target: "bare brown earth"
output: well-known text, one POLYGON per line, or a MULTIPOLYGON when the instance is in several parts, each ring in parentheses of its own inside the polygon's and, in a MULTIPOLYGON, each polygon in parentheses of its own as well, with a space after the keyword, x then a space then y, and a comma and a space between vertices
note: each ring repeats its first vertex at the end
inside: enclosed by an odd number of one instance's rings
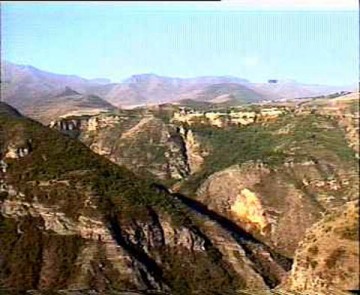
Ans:
POLYGON ((294 265, 286 285, 288 289, 304 293, 310 290, 316 290, 321 294, 327 294, 327 290, 333 286, 342 290, 359 290, 359 203, 358 200, 348 203, 341 207, 335 212, 327 216, 307 230, 306 236, 300 244, 296 252, 294 265))

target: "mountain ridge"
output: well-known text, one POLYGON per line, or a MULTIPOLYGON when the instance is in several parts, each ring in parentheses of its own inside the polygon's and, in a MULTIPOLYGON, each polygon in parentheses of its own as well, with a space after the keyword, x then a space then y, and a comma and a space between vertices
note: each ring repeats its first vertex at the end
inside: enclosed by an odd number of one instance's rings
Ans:
POLYGON ((35 100, 41 97, 50 97, 59 92, 65 87, 69 87, 79 93, 96 95, 117 107, 124 107, 128 108, 153 104, 159 104, 176 102, 185 98, 195 100, 221 102, 225 100, 234 101, 235 104, 240 103, 256 102, 266 100, 317 96, 355 88, 351 86, 333 86, 306 84, 286 80, 275 83, 253 83, 246 79, 232 76, 206 76, 187 78, 168 77, 150 73, 133 75, 118 83, 114 83, 105 78, 87 79, 74 75, 62 75, 40 70, 35 67, 18 65, 4 60, 1 67, 1 92, 3 100, 23 111, 35 100))

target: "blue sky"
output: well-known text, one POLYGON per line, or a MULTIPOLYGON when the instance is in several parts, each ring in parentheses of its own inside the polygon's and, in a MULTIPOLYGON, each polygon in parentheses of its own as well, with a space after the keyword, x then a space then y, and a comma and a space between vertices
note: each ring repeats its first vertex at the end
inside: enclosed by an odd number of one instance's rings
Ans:
POLYGON ((255 82, 263 82, 272 78, 296 80, 300 82, 336 85, 346 85, 356 83, 359 79, 358 11, 351 9, 345 11, 333 10, 323 11, 319 9, 308 11, 303 9, 295 10, 254 9, 257 7, 236 7, 239 9, 220 9, 212 4, 200 4, 184 3, 171 6, 160 3, 142 4, 107 3, 49 4, 42 2, 32 4, 7 2, 2 4, 2 59, 21 64, 28 64, 47 71, 64 74, 74 74, 87 78, 108 78, 116 82, 134 74, 149 73, 178 77, 190 77, 206 75, 231 75, 249 79, 255 82))

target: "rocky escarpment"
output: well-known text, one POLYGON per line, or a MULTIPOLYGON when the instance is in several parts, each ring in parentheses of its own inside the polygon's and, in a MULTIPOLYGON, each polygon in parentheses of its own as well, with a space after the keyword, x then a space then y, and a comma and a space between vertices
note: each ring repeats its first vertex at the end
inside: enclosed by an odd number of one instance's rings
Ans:
POLYGON ((31 150, 31 141, 26 141, 20 140, 20 142, 18 141, 14 144, 8 146, 7 151, 5 155, 5 158, 11 158, 15 159, 24 157, 29 154, 29 153, 31 150))
MULTIPOLYGON (((262 278, 266 284, 272 288, 282 282, 286 276, 287 271, 290 270, 292 261, 283 255, 275 251, 238 225, 230 220, 209 209, 199 202, 176 193, 174 196, 200 215, 204 221, 201 226, 202 230, 213 237, 216 234, 214 238, 215 244, 225 251, 225 256, 229 258, 231 263, 234 265, 236 271, 241 273, 245 270, 243 264, 248 258, 251 262, 252 271, 262 278), (241 256, 238 250, 239 248, 243 249, 241 256), (243 254, 244 258, 240 258, 243 254)), ((257 285, 252 288, 256 289, 257 285)))
POLYGON ((179 126, 177 130, 183 140, 185 146, 184 153, 186 157, 188 163, 189 169, 190 174, 193 174, 201 170, 204 160, 204 158, 209 154, 200 146, 200 141, 196 138, 191 129, 187 128, 182 127, 184 126, 179 126))
POLYGON ((110 127, 100 128, 95 131, 88 130, 81 135, 80 139, 94 151, 107 157, 118 165, 124 165, 133 171, 142 174, 155 177, 162 180, 171 179, 180 179, 186 177, 190 172, 185 153, 185 148, 184 143, 181 137, 174 128, 165 125, 161 120, 149 115, 150 116, 139 118, 132 124, 125 126, 121 123, 114 127, 110 127))
MULTIPOLYGON (((110 219, 110 228, 104 219, 97 219, 82 215, 75 219, 53 207, 47 207, 40 203, 23 201, 27 197, 21 194, 14 195, 14 189, 9 189, 10 195, 1 204, 2 232, 2 243, 5 247, 2 251, 3 256, 11 250, 14 254, 21 255, 20 251, 37 254, 32 262, 28 260, 18 262, 14 256, 2 261, 2 285, 10 287, 49 289, 47 288, 72 288, 79 289, 93 287, 100 289, 115 287, 126 289, 147 289, 170 290, 162 271, 171 272, 171 262, 178 254, 185 255, 183 263, 195 262, 194 258, 199 255, 205 254, 208 247, 205 240, 190 228, 184 227, 174 227, 168 217, 164 216, 160 219, 153 211, 148 213, 153 216, 146 221, 141 222, 134 220, 126 225, 120 224, 118 219, 110 219), (20 262, 23 266, 24 274, 32 275, 31 280, 19 275, 16 268, 20 262), (29 239, 34 243, 29 250, 25 248, 29 239), (70 251, 69 258, 63 257, 70 251), (32 270, 30 266, 37 267, 36 271, 32 270), (63 242, 64 249, 59 248, 63 242), (59 274, 61 281, 56 279, 59 274), (66 271, 63 275, 60 270, 66 271), (34 235, 32 239, 29 234, 34 235)), ((2 188, 2 195, 7 191, 2 188)))
POLYGON ((1 217, 2 229, 1 241, 4 248, 1 252, 3 259, 1 277, 2 286, 17 289, 60 289, 72 288, 77 289, 93 287, 100 289, 105 289, 115 282, 117 275, 121 274, 122 280, 117 285, 132 288, 144 288, 152 286, 144 284, 143 275, 138 271, 142 269, 146 274, 146 267, 137 261, 116 244, 111 237, 107 228, 99 221, 90 219, 83 216, 76 222, 68 218, 65 213, 34 203, 7 200, 1 204, 2 213, 1 217), (22 273, 17 270, 21 265, 22 273), (3 258, 12 253, 7 259, 3 258))
POLYGON ((243 109, 233 110, 229 108, 226 112, 212 111, 200 111, 186 110, 186 108, 181 109, 179 112, 174 112, 171 122, 178 124, 196 125, 197 124, 208 125, 223 128, 229 125, 241 126, 252 125, 250 124, 261 123, 274 122, 281 116, 289 112, 289 109, 276 107, 272 108, 267 108, 263 107, 256 111, 243 109))
POLYGON ((290 275, 283 287, 289 290, 303 293, 315 291, 318 294, 329 294, 331 289, 336 289, 345 291, 360 290, 359 281, 359 203, 357 200, 349 202, 334 212, 326 216, 308 230, 305 236, 296 252, 294 264, 290 275))
POLYGON ((325 211, 330 211, 353 198, 352 191, 356 182, 355 173, 349 176, 347 172, 340 169, 330 180, 326 175, 326 171, 330 173, 325 163, 306 162, 289 164, 274 169, 260 163, 247 163, 240 166, 234 166, 214 174, 205 181, 197 191, 197 199, 209 208, 230 219, 240 226, 251 232, 263 241, 269 243, 276 249, 292 258, 299 241, 303 238, 306 229, 319 219, 325 211), (334 197, 340 193, 340 197, 334 197))
POLYGON ((133 171, 142 174, 155 177, 161 180, 180 180, 191 174, 196 173, 200 169, 206 154, 201 148, 198 141, 189 129, 166 124, 161 120, 149 114, 144 116, 140 115, 132 116, 128 115, 118 115, 104 114, 99 116, 87 117, 71 117, 51 122, 50 127, 55 128, 71 136, 79 139, 97 153, 104 156, 119 165, 124 165, 133 171))

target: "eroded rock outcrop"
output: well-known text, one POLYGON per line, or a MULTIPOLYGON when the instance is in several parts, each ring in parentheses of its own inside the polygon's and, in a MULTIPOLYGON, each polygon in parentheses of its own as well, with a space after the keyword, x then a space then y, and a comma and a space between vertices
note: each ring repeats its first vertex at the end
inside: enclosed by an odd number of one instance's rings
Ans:
POLYGON ((168 179, 179 180, 183 179, 189 175, 199 171, 206 155, 201 149, 199 143, 193 134, 191 130, 167 124, 152 115, 138 116, 134 116, 102 114, 97 116, 79 118, 64 118, 57 121, 51 122, 50 127, 55 128, 64 133, 68 134, 81 140, 95 152, 108 158, 112 161, 120 165, 124 165, 134 171, 140 173, 151 174, 160 179, 164 180, 168 179))
POLYGON ((322 214, 333 209, 351 199, 351 192, 355 182, 354 176, 349 176, 340 170, 338 174, 332 178, 328 178, 324 172, 324 165, 317 163, 295 163, 275 169, 270 168, 260 163, 249 162, 240 166, 236 165, 212 175, 201 185, 197 192, 197 200, 203 203, 210 209, 232 220, 237 224, 288 256, 292 257, 299 242, 304 236, 306 229, 321 218, 322 214), (337 198, 332 196, 339 191, 343 192, 342 198, 337 198))
POLYGON ((195 137, 191 129, 185 129, 184 127, 180 126, 179 128, 179 132, 183 140, 185 145, 185 149, 184 152, 185 152, 190 171, 190 174, 194 174, 200 170, 204 161, 204 157, 207 155, 205 151, 202 150, 199 142, 195 137))
POLYGON ((15 159, 22 158, 28 155, 31 151, 31 140, 21 140, 15 142, 9 143, 6 149, 4 157, 5 159, 8 158, 15 159))

